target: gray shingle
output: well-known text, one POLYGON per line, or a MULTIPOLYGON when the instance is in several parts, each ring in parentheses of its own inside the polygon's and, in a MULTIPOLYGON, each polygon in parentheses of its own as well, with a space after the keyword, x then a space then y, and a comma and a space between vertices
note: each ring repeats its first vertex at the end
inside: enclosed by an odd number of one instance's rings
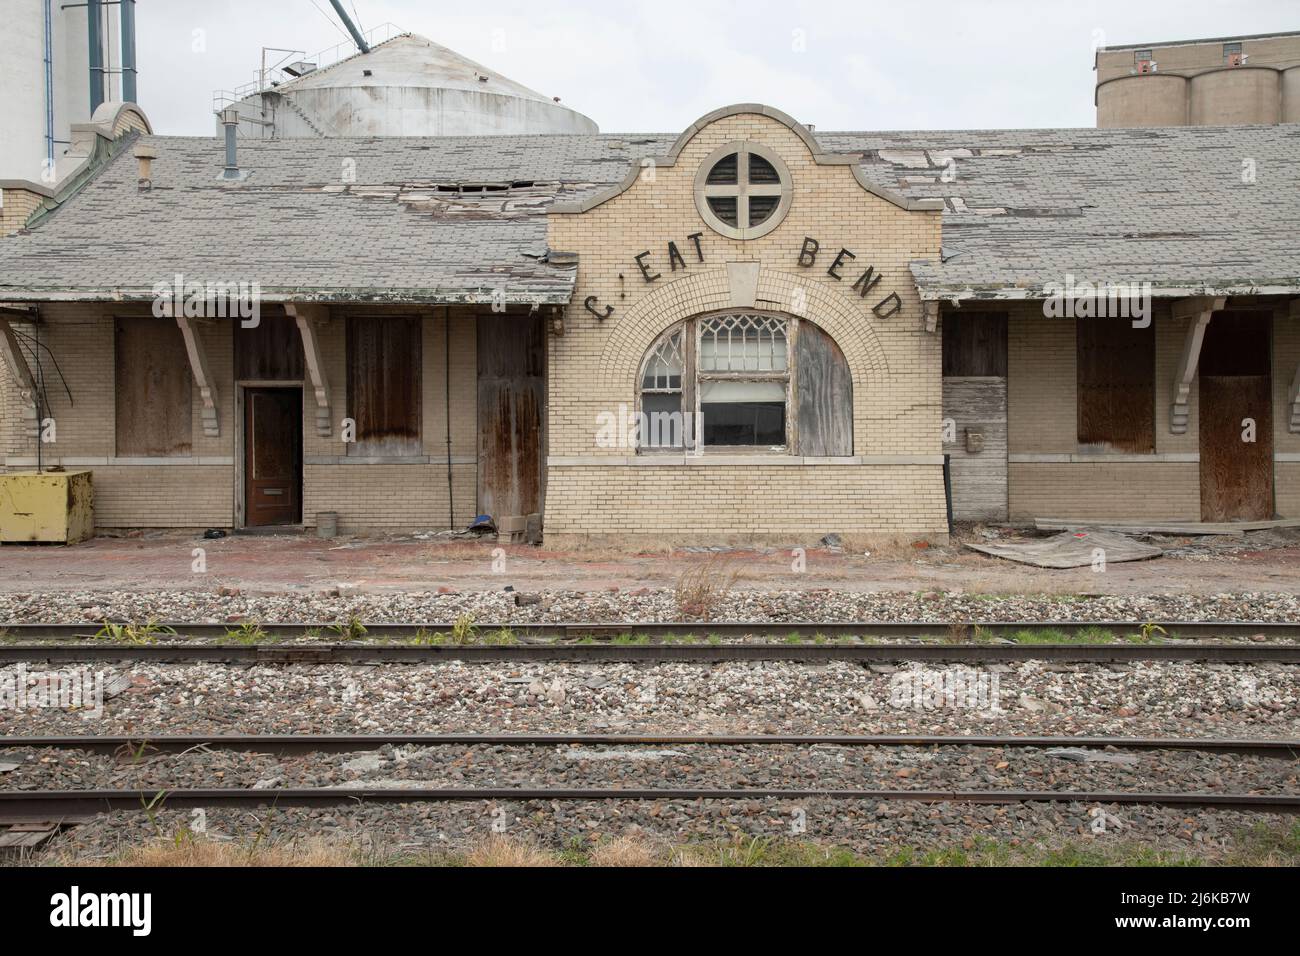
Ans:
MULTIPOLYGON (((196 281, 258 281, 266 298, 343 300, 354 298, 428 302, 489 301, 499 288, 510 302, 566 302, 573 288, 573 267, 547 264, 545 210, 554 201, 578 201, 619 182, 641 157, 667 153, 675 135, 528 136, 240 142, 240 165, 253 175, 237 185, 219 182, 222 150, 214 138, 145 137, 158 151, 151 192, 137 190, 135 162, 126 149, 72 199, 26 234, 0 239, 0 299, 150 298, 154 284, 180 273, 196 281), (533 183, 507 192, 456 196, 435 186, 468 183, 533 183)), ((1300 259, 1295 240, 1300 203, 1300 126, 1273 127, 941 132, 818 133, 828 151, 859 154, 868 179, 911 198, 944 198, 945 262, 919 261, 912 268, 925 297, 1034 295, 1069 275, 1094 281, 1149 281, 1165 291, 1300 291, 1300 259), (1254 160, 1256 183, 1242 183, 1243 161, 1254 160), (956 178, 942 181, 949 156, 956 178)))

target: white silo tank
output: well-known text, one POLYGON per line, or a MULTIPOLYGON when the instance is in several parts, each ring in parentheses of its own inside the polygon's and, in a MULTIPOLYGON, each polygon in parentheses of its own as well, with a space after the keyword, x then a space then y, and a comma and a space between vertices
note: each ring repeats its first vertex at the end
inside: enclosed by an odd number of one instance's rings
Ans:
POLYGON ((332 65, 312 71, 242 99, 238 105, 247 122, 241 125, 240 135, 272 138, 387 137, 502 134, 597 133, 598 127, 590 118, 419 35, 403 34, 332 65))

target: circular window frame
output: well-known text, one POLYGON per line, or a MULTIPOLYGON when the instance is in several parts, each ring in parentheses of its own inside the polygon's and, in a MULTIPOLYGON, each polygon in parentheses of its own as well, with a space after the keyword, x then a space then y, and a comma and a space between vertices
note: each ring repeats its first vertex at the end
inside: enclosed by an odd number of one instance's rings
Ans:
MULTIPOLYGON (((781 225, 788 213, 793 197, 793 188, 789 169, 781 157, 765 145, 749 141, 736 141, 720 147, 710 154, 700 166, 695 177, 694 192, 697 211, 711 230, 727 238, 744 241, 760 238, 769 234, 781 225), (777 172, 780 188, 778 206, 769 218, 757 226, 731 226, 717 217, 708 203, 709 194, 708 177, 718 162, 733 154, 754 154, 767 161, 777 172)), ((738 178, 747 178, 748 163, 738 160, 738 178)), ((744 187, 738 184, 735 188, 738 197, 746 195, 742 192, 744 187)), ((748 220, 741 218, 739 202, 736 216, 738 223, 748 220)), ((745 213, 749 209, 746 202, 745 213)))

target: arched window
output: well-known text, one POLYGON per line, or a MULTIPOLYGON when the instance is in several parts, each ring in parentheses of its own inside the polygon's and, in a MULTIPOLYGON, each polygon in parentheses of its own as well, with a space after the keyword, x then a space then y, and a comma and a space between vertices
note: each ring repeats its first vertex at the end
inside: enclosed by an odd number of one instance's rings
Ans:
POLYGON ((723 312, 691 318, 670 328, 651 346, 642 365, 639 400, 638 443, 641 453, 684 451, 732 453, 760 452, 815 457, 848 457, 852 455, 852 381, 842 352, 830 337, 812 323, 781 314, 748 310, 723 312))

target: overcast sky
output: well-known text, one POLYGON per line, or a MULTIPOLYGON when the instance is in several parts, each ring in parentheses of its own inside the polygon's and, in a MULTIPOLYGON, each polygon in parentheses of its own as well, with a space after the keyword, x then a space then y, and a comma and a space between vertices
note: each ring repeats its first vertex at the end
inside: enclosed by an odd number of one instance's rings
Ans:
MULTIPOLYGON (((590 116, 607 132, 677 132, 711 109, 738 102, 765 102, 823 130, 874 130, 1094 126, 1092 50, 1098 46, 1300 29, 1300 5, 1294 0, 762 0, 546 0, 500 0, 479 4, 430 0, 344 0, 367 30, 389 21, 405 31, 419 33, 590 116)), ((233 88, 253 79, 264 45, 316 52, 347 40, 327 0, 138 0, 141 102, 158 133, 212 135, 212 90, 233 88)))

